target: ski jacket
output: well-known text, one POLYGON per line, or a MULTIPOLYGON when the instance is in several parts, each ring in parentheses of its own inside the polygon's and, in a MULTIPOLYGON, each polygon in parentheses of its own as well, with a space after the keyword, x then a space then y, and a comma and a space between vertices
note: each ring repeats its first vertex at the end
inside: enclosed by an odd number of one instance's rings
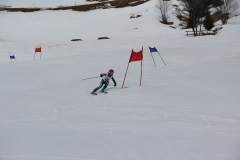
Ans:
POLYGON ((109 78, 108 73, 101 73, 100 76, 100 78, 101 76, 104 81, 109 81, 111 78, 114 83, 114 86, 116 86, 116 82, 113 76, 111 75, 109 78))

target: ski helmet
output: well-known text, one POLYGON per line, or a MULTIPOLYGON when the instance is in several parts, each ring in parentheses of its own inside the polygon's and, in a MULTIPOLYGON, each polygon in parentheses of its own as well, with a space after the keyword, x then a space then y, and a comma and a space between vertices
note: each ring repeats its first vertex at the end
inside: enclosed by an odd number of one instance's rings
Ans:
POLYGON ((108 71, 114 73, 114 71, 115 70, 111 69, 108 71))

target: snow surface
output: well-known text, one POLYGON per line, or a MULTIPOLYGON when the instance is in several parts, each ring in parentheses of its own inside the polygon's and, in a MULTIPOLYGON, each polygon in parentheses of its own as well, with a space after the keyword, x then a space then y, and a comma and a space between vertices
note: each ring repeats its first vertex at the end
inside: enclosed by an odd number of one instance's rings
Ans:
POLYGON ((88 4, 90 2, 86 2, 86 0, 0 0, 0 4, 3 4, 8 6, 12 6, 13 8, 17 8, 22 7, 20 8, 33 7, 52 7, 67 6, 71 6, 84 4, 88 4))
MULTIPOLYGON (((186 37, 184 30, 171 28, 158 22, 158 16, 155 7, 156 1, 151 1, 136 7, 129 7, 120 9, 96 10, 88 12, 62 11, 42 11, 30 13, 0 11, 0 111, 0 160, 165 160, 240 160, 240 154, 240 44, 240 17, 233 18, 216 36, 186 37), (94 88, 98 86, 101 79, 97 78, 81 81, 85 78, 97 76, 101 73, 107 72, 111 68, 115 70, 114 76, 117 82, 117 87, 109 86, 107 95, 103 94, 93 96, 89 94, 94 88), (142 87, 139 86, 140 70, 140 62, 130 63, 125 83, 126 88, 121 88, 131 50, 140 51, 143 45, 144 51, 142 87), (157 53, 153 54, 157 67, 154 66, 148 46, 157 48, 167 65, 165 66, 157 53), (34 50, 38 46, 42 46, 42 59, 36 54, 37 59, 33 60, 34 50), (142 14, 140 18, 130 19, 130 14, 142 14), (108 36, 110 40, 96 40, 102 36, 108 36), (14 54, 17 61, 10 61, 9 56, 14 54), (70 42, 75 38, 84 39, 80 42, 70 42)), ((177 18, 171 17, 172 21, 178 23, 177 18)))

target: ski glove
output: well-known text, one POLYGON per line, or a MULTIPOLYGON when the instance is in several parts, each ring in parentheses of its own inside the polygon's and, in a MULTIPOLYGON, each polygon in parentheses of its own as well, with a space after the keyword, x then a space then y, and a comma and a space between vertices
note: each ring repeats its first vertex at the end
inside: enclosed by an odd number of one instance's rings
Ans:
POLYGON ((105 76, 107 74, 101 73, 100 76, 101 77, 105 76))

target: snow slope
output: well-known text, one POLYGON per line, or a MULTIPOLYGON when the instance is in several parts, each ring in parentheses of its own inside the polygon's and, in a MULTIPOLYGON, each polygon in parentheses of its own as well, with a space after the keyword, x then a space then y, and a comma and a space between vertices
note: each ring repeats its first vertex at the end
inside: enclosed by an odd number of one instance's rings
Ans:
MULTIPOLYGON (((44 11, 29 13, 16 13, 0 12, 0 33, 0 130, 0 160, 97 160, 160 160, 236 160, 240 159, 240 102, 239 97, 240 91, 240 48, 239 43, 240 17, 234 17, 216 36, 192 37, 186 37, 185 32, 178 29, 172 29, 158 22, 157 14, 154 8, 156 1, 151 1, 139 6, 120 9, 98 10, 87 12, 61 11, 44 11), (83 78, 98 76, 101 72, 106 72, 111 68, 115 70, 114 76, 117 82, 117 87, 109 86, 107 95, 101 94, 94 96, 88 94, 99 85, 100 78, 82 81, 83 78), (121 88, 131 50, 139 51, 143 45, 144 51, 142 87, 139 86, 140 68, 140 62, 130 63, 125 83, 126 88, 121 88), (157 53, 153 54, 157 67, 153 63, 148 46, 157 48, 167 65, 165 67, 157 53), (39 54, 33 59, 34 47, 42 45, 42 60, 39 59, 39 54), (142 14, 141 18, 133 19, 129 18, 132 13, 142 14), (109 36, 110 40, 96 40, 101 36, 109 36), (16 57, 17 63, 8 59, 13 53, 16 57), (82 38, 82 42, 70 42, 74 38, 82 38)), ((171 20, 177 22, 172 16, 171 20)))
POLYGON ((8 6, 12 6, 14 8, 19 8, 34 7, 38 7, 45 8, 50 7, 67 6, 71 6, 85 4, 90 3, 83 0, 49 0, 51 1, 47 0, 1 0, 0 3, 8 6))

